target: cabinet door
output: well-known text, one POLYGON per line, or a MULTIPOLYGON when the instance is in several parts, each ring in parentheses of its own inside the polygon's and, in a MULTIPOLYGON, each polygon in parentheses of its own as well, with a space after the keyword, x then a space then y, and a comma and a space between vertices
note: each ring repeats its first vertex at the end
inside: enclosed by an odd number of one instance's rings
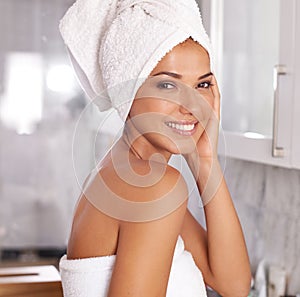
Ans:
POLYGON ((222 131, 219 152, 228 156, 242 159, 287 167, 291 167, 292 107, 293 100, 295 21, 295 0, 225 0, 212 0, 211 36, 216 56, 217 74, 222 95, 222 131))

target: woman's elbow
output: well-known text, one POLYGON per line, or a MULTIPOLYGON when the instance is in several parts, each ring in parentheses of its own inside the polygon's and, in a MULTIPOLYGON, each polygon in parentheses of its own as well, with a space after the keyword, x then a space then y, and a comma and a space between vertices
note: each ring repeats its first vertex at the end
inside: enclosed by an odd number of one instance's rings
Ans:
POLYGON ((223 277, 217 281, 215 281, 215 286, 212 286, 212 288, 215 287, 215 291, 220 295, 223 297, 247 297, 249 294, 251 287, 251 277, 252 279, 251 272, 249 273, 245 273, 243 276, 235 277, 228 278, 226 279, 223 277))
POLYGON ((230 283, 224 284, 222 288, 218 288, 220 289, 217 291, 222 297, 247 297, 249 294, 251 287, 251 275, 246 277, 242 278, 244 279, 233 280, 230 285, 230 283))

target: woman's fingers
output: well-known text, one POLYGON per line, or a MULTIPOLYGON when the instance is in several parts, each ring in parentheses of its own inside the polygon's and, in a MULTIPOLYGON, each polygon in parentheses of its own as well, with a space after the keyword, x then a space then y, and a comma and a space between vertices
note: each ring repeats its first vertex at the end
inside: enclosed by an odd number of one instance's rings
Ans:
POLYGON ((214 98, 214 103, 213 107, 214 111, 217 116, 218 120, 220 119, 220 93, 217 81, 214 75, 212 77, 212 90, 214 98))

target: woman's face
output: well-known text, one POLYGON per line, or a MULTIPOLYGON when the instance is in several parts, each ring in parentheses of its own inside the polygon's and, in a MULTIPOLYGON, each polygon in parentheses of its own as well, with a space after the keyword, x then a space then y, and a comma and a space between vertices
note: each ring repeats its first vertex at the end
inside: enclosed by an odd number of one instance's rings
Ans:
POLYGON ((172 154, 182 154, 191 152, 195 149, 195 145, 203 133, 209 118, 212 111, 213 97, 211 86, 212 74, 210 68, 210 60, 207 51, 197 43, 190 39, 178 45, 163 58, 153 70, 147 80, 140 88, 137 93, 129 114, 129 119, 137 131, 159 150, 165 150, 172 154))

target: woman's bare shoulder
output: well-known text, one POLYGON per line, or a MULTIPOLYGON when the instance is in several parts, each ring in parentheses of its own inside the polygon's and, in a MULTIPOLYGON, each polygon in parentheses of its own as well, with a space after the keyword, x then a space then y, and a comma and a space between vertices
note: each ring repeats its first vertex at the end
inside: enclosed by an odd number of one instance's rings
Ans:
POLYGON ((121 220, 120 224, 116 262, 112 276, 109 294, 113 296, 122 296, 122 292, 127 292, 132 296, 165 296, 170 271, 174 252, 177 240, 180 232, 187 206, 187 192, 186 185, 180 173, 175 169, 170 166, 166 166, 163 174, 157 183, 144 189, 133 190, 134 186, 127 186, 135 196, 127 198, 131 201, 140 201, 142 196, 145 203, 139 212, 139 221, 131 220, 121 220))
POLYGON ((147 174, 145 163, 139 162, 129 169, 112 166, 106 166, 97 172, 85 184, 74 218, 72 231, 69 243, 69 254, 73 257, 86 257, 100 255, 115 254, 120 243, 119 234, 125 230, 134 232, 137 238, 144 236, 143 232, 149 233, 152 228, 160 232, 165 232, 170 235, 165 227, 175 226, 174 223, 180 221, 182 216, 182 209, 186 207, 187 195, 187 188, 184 180, 179 171, 168 165, 156 164, 152 164, 151 172, 147 174), (137 226, 142 227, 137 234, 134 230, 137 226), (98 247, 95 242, 103 242, 98 247), (130 176, 129 171, 133 170, 130 176), (169 221, 174 221, 171 225, 169 221))
POLYGON ((100 179, 103 187, 119 197, 128 201, 137 202, 147 202, 157 200, 175 191, 182 196, 187 196, 187 187, 184 178, 178 170, 167 164, 138 160, 129 164, 113 164, 110 166, 106 166, 99 171, 99 181, 100 179))

